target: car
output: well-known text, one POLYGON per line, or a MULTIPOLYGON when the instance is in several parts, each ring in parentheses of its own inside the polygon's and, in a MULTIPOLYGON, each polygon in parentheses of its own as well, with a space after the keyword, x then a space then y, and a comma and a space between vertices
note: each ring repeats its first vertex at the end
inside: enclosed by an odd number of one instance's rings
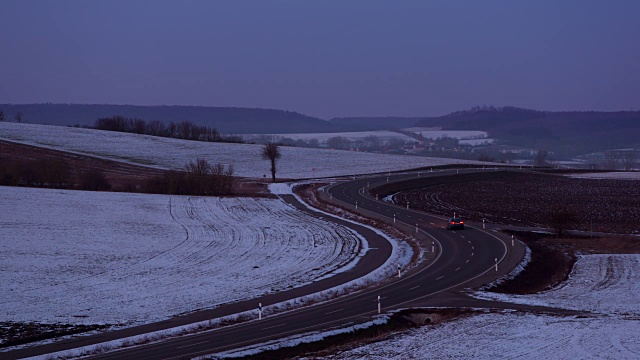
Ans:
POLYGON ((453 230, 457 229, 464 230, 464 221, 460 218, 450 218, 447 225, 447 229, 449 230, 453 230))

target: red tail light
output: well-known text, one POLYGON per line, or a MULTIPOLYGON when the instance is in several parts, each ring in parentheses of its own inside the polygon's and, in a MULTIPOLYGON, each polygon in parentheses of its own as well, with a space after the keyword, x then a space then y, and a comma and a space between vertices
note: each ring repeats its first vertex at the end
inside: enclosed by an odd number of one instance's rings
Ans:
POLYGON ((464 222, 462 221, 460 221, 460 224, 464 224, 464 222))

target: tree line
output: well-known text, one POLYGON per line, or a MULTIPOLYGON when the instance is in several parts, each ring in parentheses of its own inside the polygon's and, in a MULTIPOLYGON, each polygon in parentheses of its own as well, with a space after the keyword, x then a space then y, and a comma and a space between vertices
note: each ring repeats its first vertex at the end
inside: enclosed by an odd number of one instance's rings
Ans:
POLYGON ((91 190, 94 191, 109 191, 111 187, 103 172, 98 169, 86 169, 79 171, 73 172, 70 165, 66 160, 54 158, 55 159, 0 159, 2 165, 0 168, 0 185, 9 186, 35 187, 65 189, 91 190))
POLYGON ((233 165, 225 166, 220 163, 213 165, 202 159, 197 159, 196 161, 192 161, 186 165, 183 171, 178 171, 174 170, 166 172, 164 175, 147 180, 144 187, 146 193, 184 195, 215 196, 232 194, 237 179, 234 176, 234 169, 233 165))
POLYGON ((102 118, 95 120, 94 129, 131 133, 188 140, 213 142, 239 143, 243 142, 239 136, 223 135, 218 132, 215 128, 204 126, 200 126, 188 120, 177 122, 172 121, 167 124, 158 120, 153 120, 148 122, 142 119, 132 118, 117 115, 110 117, 102 118))
MULTIPOLYGON (((112 191, 112 185, 104 171, 96 168, 73 170, 69 162, 64 159, 10 159, 0 158, 0 185, 9 186, 34 187, 98 191, 112 191)), ((131 184, 120 190, 135 192, 161 194, 207 196, 232 194, 236 181, 233 165, 225 166, 220 163, 213 165, 202 159, 189 162, 182 170, 168 171, 159 176, 149 178, 138 184, 131 184)))

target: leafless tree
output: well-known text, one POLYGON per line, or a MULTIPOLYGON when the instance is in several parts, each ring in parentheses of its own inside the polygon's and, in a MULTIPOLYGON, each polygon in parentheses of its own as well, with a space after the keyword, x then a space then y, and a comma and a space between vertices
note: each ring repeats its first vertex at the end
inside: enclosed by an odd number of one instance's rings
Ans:
POLYGON ((16 122, 21 123, 23 119, 23 114, 20 112, 18 112, 16 113, 14 119, 15 117, 16 122))
POLYGON ((364 139, 363 140, 368 150, 372 151, 377 150, 382 146, 382 141, 378 136, 372 135, 371 135, 364 137, 364 139))
POLYGON ((278 144, 270 142, 263 146, 262 153, 262 158, 265 160, 269 160, 271 165, 272 182, 275 182, 276 178, 276 161, 282 157, 278 144))
POLYGON ((158 120, 153 120, 146 124, 146 133, 150 135, 157 136, 168 136, 167 132, 167 128, 165 124, 162 122, 158 120))
POLYGON ((351 143, 347 138, 341 136, 337 136, 335 137, 331 137, 326 140, 326 144, 328 148, 335 149, 347 149, 350 147, 351 143))
POLYGON ((623 154, 622 162, 625 170, 628 171, 632 170, 636 167, 638 159, 638 155, 635 151, 631 150, 629 151, 625 151, 624 156, 623 154))
POLYGON ((622 157, 623 155, 621 151, 617 151, 611 150, 609 151, 605 151, 604 154, 604 161, 603 168, 607 169, 608 170, 615 170, 619 161, 622 157))
POLYGON ((80 190, 103 191, 107 191, 111 189, 111 185, 108 181, 103 171, 98 169, 91 169, 81 174, 80 185, 80 190))
POLYGON ((573 210, 568 207, 564 205, 557 205, 552 208, 548 215, 548 220, 551 227, 555 232, 558 237, 562 237, 565 233, 568 227, 576 223, 578 219, 576 214, 573 210))
POLYGON ((535 166, 545 166, 547 163, 548 152, 544 150, 538 150, 538 151, 535 157, 535 166))
POLYGON ((5 119, 5 115, 4 111, 1 111, 0 109, 0 122, 3 122, 5 119))

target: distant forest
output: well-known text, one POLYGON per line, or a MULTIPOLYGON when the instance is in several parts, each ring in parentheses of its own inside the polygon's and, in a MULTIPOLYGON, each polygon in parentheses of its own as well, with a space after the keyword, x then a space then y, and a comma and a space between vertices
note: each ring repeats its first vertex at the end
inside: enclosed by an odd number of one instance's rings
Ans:
MULTIPOLYGON (((0 104, 0 113, 4 115, 4 121, 73 126, 94 126, 97 119, 111 118, 117 115, 129 119, 144 119, 146 126, 158 128, 162 126, 174 135, 160 135, 190 138, 197 137, 211 139, 221 137, 231 139, 222 134, 281 134, 304 133, 332 133, 396 129, 415 126, 440 128, 444 130, 479 130, 488 132, 490 137, 497 140, 497 144, 548 151, 556 159, 573 157, 577 155, 616 149, 640 147, 640 111, 600 112, 556 112, 540 111, 511 107, 478 107, 437 117, 351 117, 335 118, 328 121, 294 112, 280 110, 221 107, 179 106, 87 105, 59 104, 0 104), (194 135, 178 127, 195 129, 194 135)), ((156 130, 146 129, 145 133, 156 130)))
POLYGON ((600 112, 549 112, 509 107, 477 107, 469 110, 456 112, 444 116, 424 119, 418 122, 416 126, 440 126, 445 130, 478 130, 487 131, 492 138, 498 139, 504 144, 550 151, 554 153, 556 158, 566 158, 597 151, 628 148, 640 146, 640 111, 600 112))
POLYGON ((217 129, 221 134, 271 134, 278 133, 339 132, 355 130, 348 126, 334 124, 324 120, 295 112, 279 110, 226 107, 181 106, 150 106, 116 105, 50 104, 0 104, 0 111, 4 112, 6 121, 16 121, 15 116, 20 113, 20 121, 26 123, 71 126, 93 126, 97 119, 119 115, 127 118, 144 119, 148 121, 159 121, 167 124, 171 122, 177 123, 187 121, 199 126, 204 126, 217 129))

